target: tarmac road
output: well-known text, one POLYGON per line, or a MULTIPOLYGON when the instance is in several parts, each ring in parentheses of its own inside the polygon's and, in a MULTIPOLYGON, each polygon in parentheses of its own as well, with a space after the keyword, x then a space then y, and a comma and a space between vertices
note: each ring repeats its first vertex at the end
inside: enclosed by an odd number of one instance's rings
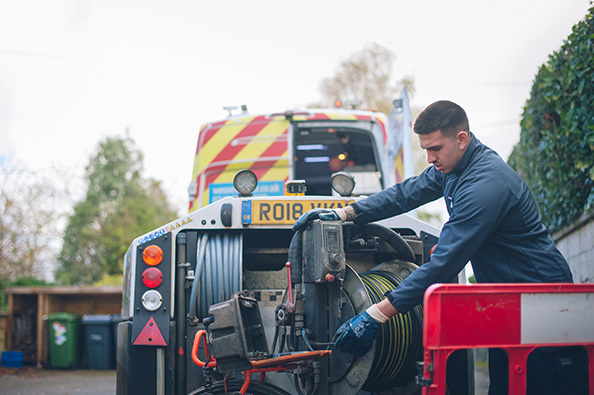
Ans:
POLYGON ((116 392, 116 370, 50 370, 32 367, 25 367, 20 369, 0 368, 0 394, 5 395, 77 395, 81 394, 112 395, 116 392))
MULTIPOLYGON (((0 368, 0 395, 77 395, 81 394, 112 395, 116 393, 116 370, 49 370, 32 367, 25 367, 20 369, 0 368)), ((488 388, 488 375, 486 366, 477 366, 475 376, 475 395, 486 395, 488 388)))

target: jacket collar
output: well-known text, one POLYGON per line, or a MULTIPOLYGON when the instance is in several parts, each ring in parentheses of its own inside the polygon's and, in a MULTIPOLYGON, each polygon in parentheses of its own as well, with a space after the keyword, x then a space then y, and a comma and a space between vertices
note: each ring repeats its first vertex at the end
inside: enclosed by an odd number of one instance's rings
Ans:
POLYGON ((475 155, 481 144, 480 142, 472 132, 470 132, 470 137, 471 137, 468 148, 466 150, 463 156, 451 173, 452 174, 459 175, 464 172, 470 163, 472 159, 475 155))

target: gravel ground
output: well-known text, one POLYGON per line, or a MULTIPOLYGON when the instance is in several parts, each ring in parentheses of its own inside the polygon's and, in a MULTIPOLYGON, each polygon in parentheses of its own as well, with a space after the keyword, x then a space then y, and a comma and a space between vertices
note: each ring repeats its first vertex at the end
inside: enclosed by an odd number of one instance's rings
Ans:
POLYGON ((115 370, 57 370, 43 369, 32 367, 25 367, 16 369, 4 368, 0 368, 0 394, 5 395, 73 395, 84 394, 111 395, 115 394, 116 388, 116 374, 115 370))

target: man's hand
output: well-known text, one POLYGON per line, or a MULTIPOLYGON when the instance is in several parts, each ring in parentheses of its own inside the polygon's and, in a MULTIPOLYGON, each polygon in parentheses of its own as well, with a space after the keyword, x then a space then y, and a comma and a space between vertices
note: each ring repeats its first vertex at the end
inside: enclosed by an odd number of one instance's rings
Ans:
POLYGON ((335 336, 338 336, 335 346, 342 351, 350 353, 359 356, 366 354, 370 349, 377 334, 377 332, 381 324, 373 318, 370 315, 367 310, 344 323, 338 330, 335 336))
POLYGON ((346 219, 346 214, 342 208, 332 209, 319 208, 315 208, 301 215, 298 219, 294 224, 292 228, 295 232, 304 228, 307 224, 309 222, 319 218, 324 221, 339 221, 344 222, 346 219))

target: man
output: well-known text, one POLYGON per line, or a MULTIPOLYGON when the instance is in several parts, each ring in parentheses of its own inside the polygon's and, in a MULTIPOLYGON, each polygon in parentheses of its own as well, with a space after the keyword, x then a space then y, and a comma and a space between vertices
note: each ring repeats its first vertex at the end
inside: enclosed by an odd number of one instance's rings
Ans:
MULTIPOLYGON (((565 259, 555 246, 542 222, 532 195, 523 180, 491 149, 482 144, 470 131, 466 113, 459 105, 449 101, 438 101, 427 107, 415 120, 414 131, 419 137, 421 148, 427 151, 427 160, 432 165, 417 177, 413 177, 342 209, 306 212, 295 224, 294 229, 302 228, 311 219, 353 221, 359 225, 404 213, 443 196, 450 217, 443 227, 438 243, 429 261, 414 272, 383 300, 347 322, 338 330, 337 348, 358 355, 364 355, 371 346, 380 325, 398 313, 405 313, 422 302, 424 293, 431 284, 452 281, 470 260, 478 283, 537 282, 573 282, 572 275, 565 259)), ((490 350, 490 395, 507 393, 507 376, 506 357, 502 350, 490 350)))

